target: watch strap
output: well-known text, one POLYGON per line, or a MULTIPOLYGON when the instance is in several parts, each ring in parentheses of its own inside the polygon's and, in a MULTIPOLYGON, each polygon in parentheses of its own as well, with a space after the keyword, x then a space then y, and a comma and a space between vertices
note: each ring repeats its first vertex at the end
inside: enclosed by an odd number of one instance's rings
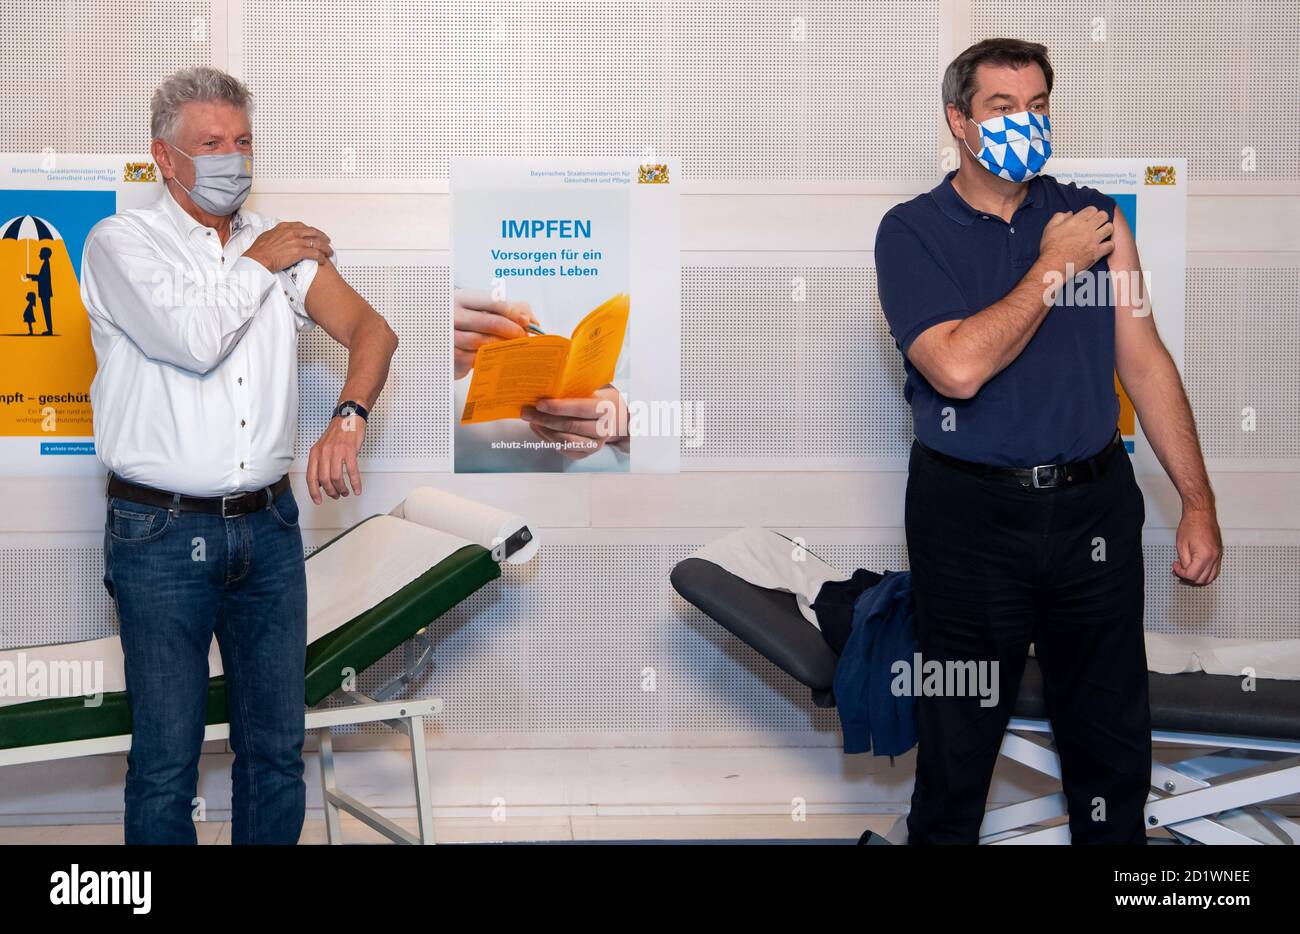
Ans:
POLYGON ((353 414, 357 415, 368 422, 368 411, 364 406, 353 400, 344 400, 336 407, 333 413, 333 417, 346 417, 353 414))

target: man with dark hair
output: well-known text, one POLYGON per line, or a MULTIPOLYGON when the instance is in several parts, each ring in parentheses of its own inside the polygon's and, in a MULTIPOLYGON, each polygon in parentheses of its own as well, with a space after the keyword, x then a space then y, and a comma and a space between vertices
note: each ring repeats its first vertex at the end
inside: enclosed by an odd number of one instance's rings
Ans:
POLYGON ((1143 812, 1150 781, 1150 722, 1143 624, 1142 495, 1117 430, 1116 372, 1142 421, 1144 432, 1183 500, 1173 572, 1190 584, 1207 585, 1217 577, 1222 548, 1212 493, 1186 394, 1147 305, 1133 233, 1111 197, 1041 174, 1052 150, 1049 99, 1054 75, 1044 45, 993 38, 967 49, 947 68, 942 88, 948 126, 958 144, 961 165, 931 191, 890 210, 879 227, 875 248, 880 300, 904 363, 916 439, 911 450, 905 510, 918 645, 924 660, 989 666, 1000 687, 996 707, 984 707, 979 696, 922 696, 917 704, 918 760, 908 828, 910 843, 976 843, 993 770, 1032 642, 1043 676, 1074 843, 1145 843, 1143 812), (1077 276, 1094 278, 1091 290, 1060 288, 1077 276))

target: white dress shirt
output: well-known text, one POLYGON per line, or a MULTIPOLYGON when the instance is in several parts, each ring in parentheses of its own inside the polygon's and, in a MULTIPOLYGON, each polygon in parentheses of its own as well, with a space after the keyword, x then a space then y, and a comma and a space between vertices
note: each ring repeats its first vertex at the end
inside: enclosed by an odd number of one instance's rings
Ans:
POLYGON ((186 495, 212 496, 267 487, 286 473, 292 461, 298 412, 297 345, 299 331, 313 326, 303 303, 318 265, 307 259, 276 275, 242 253, 277 221, 244 209, 236 213, 224 250, 216 231, 191 218, 165 188, 160 198, 150 207, 122 211, 97 223, 86 237, 81 270, 81 298, 89 317, 98 370, 90 388, 96 451, 103 465, 127 480, 186 495))

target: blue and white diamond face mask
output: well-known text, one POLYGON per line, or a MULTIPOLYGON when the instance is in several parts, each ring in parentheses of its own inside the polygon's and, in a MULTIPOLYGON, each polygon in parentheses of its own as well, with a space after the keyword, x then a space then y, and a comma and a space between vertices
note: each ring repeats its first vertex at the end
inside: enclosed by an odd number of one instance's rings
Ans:
POLYGON ((970 153, 993 174, 1016 183, 1026 182, 1040 173, 1051 154, 1051 139, 1050 120, 1047 115, 1027 111, 1014 114, 996 116, 976 124, 980 132, 981 150, 970 153))

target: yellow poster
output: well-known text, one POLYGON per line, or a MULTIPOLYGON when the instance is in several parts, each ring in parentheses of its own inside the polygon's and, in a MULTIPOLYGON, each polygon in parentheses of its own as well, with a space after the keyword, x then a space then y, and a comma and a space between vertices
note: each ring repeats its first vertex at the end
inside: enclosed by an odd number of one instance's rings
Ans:
POLYGON ((11 217, 0 226, 0 334, 0 357, 3 361, 4 384, 0 412, 0 433, 6 436, 87 437, 93 433, 88 390, 96 370, 87 317, 81 304, 76 267, 64 240, 48 218, 34 213, 11 217))
POLYGON ((84 242, 92 226, 120 209, 149 203, 159 194, 152 164, 115 156, 74 156, 0 155, 0 455, 0 474, 13 475, 92 473, 101 470, 94 451, 90 386, 96 372, 90 324, 81 301, 79 277, 84 242))

